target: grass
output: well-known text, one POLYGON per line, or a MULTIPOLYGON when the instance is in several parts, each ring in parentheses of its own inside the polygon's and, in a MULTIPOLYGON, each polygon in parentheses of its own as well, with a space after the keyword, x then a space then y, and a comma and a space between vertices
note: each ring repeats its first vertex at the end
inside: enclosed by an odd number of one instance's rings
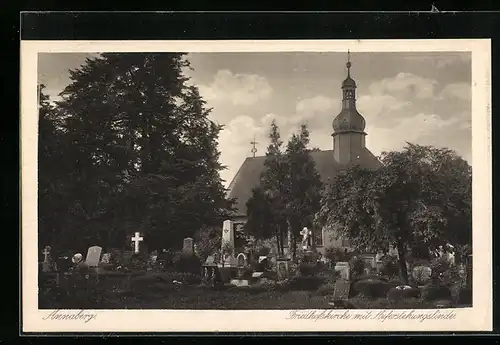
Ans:
MULTIPOLYGON (((91 285, 87 290, 62 298, 53 298, 58 291, 53 290, 52 294, 40 295, 40 309, 71 309, 75 308, 92 309, 213 309, 229 310, 240 309, 252 310, 263 309, 329 309, 333 291, 333 285, 328 283, 313 291, 294 291, 270 288, 265 286, 241 288, 226 286, 217 289, 195 285, 177 285, 165 278, 156 274, 148 274, 132 278, 130 286, 126 289, 120 288, 120 277, 113 277, 97 285, 91 285)), ((383 298, 372 300, 361 297, 355 297, 348 300, 354 307, 360 309, 396 309, 400 308, 411 309, 421 309, 432 308, 432 304, 421 299, 406 299, 395 302, 383 298)))

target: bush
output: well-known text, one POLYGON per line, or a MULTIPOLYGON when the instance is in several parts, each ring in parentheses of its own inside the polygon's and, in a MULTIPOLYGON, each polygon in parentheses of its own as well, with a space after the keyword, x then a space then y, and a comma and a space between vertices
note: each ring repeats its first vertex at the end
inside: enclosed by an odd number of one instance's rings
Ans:
POLYGON ((419 298, 421 295, 421 291, 417 288, 401 289, 397 289, 395 286, 388 291, 387 298, 390 300, 398 300, 412 298, 419 298))
POLYGON ((177 262, 175 266, 177 271, 187 273, 196 274, 200 274, 202 266, 202 265, 198 257, 197 257, 193 255, 191 256, 181 256, 177 262))
POLYGON ((396 257, 390 255, 386 255, 381 259, 382 263, 382 266, 380 270, 380 273, 385 276, 392 278, 393 277, 397 277, 399 273, 399 264, 396 257))
POLYGON ((289 280, 287 284, 286 284, 289 289, 294 290, 298 290, 313 291, 318 289, 324 282, 324 278, 315 276, 298 276, 300 277, 295 277, 289 280))
POLYGON ((351 273, 353 276, 354 277, 362 275, 364 272, 365 264, 363 260, 360 257, 356 256, 349 260, 349 265, 351 273))
POLYGON ((300 263, 299 266, 299 272, 301 276, 307 277, 311 276, 315 276, 318 270, 317 266, 315 264, 311 263, 300 263))
POLYGON ((430 266, 432 270, 431 277, 432 281, 441 285, 450 285, 457 282, 463 282, 464 279, 460 276, 458 267, 455 265, 451 265, 450 263, 446 258, 442 257, 443 258, 438 258, 432 261, 430 266))
POLYGON ((355 293, 360 294, 368 298, 379 298, 386 297, 388 292, 391 287, 388 282, 377 279, 366 279, 364 280, 359 280, 353 284, 353 288, 355 293))
POLYGON ((346 251, 340 248, 336 247, 330 247, 325 249, 325 258, 333 265, 334 265, 338 262, 344 262, 349 260, 349 256, 346 252, 346 251))
POLYGON ((335 284, 330 282, 320 286, 317 291, 317 294, 321 296, 333 295, 335 288, 335 284))
POLYGON ((452 298, 451 290, 447 286, 441 285, 429 285, 424 288, 422 292, 422 296, 426 301, 445 300, 451 300, 452 298))
POLYGON ((458 293, 458 303, 462 305, 471 305, 472 307, 472 289, 468 288, 461 288, 458 293))

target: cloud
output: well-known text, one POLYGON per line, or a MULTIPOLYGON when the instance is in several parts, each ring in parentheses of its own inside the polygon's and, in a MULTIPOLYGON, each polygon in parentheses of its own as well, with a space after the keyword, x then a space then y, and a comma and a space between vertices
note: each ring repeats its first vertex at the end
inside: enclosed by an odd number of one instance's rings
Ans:
POLYGON ((302 113, 319 112, 326 111, 338 106, 338 100, 333 99, 322 95, 319 95, 312 98, 304 99, 298 101, 296 105, 296 111, 302 113))
POLYGON ((445 86, 439 94, 438 99, 446 99, 453 98, 465 101, 470 101, 472 93, 471 85, 464 83, 457 83, 453 84, 449 84, 445 86))
MULTIPOLYGON (((438 114, 431 114, 419 113, 411 117, 401 119, 396 127, 384 128, 371 124, 366 125, 368 134, 367 141, 367 145, 374 154, 379 154, 384 151, 399 150, 408 142, 417 143, 421 145, 430 145, 438 147, 442 147, 442 137, 451 134, 456 134, 457 144, 466 137, 470 137, 471 133, 470 120, 470 114, 463 112, 457 116, 446 119, 442 119, 438 114)), ((470 150, 461 152, 465 157, 470 156, 470 150)), ((461 145, 450 145, 449 139, 446 146, 455 147, 460 147, 461 145)))
POLYGON ((208 85, 199 85, 200 92, 204 99, 210 102, 228 102, 234 105, 247 106, 251 105, 263 99, 267 99, 272 93, 272 88, 269 84, 266 78, 255 74, 235 74, 228 70, 219 70, 216 74, 212 83, 208 85))
POLYGON ((459 53, 442 55, 438 56, 434 55, 418 55, 408 56, 404 57, 404 60, 409 61, 413 63, 418 63, 423 64, 430 65, 439 69, 443 69, 451 66, 455 66, 471 62, 471 54, 463 52, 464 53, 459 53))
POLYGON ((376 95, 385 94, 389 94, 400 99, 407 99, 411 98, 424 99, 432 98, 436 87, 438 83, 435 80, 421 77, 410 73, 402 72, 391 78, 386 78, 371 84, 369 88, 371 94, 376 95))

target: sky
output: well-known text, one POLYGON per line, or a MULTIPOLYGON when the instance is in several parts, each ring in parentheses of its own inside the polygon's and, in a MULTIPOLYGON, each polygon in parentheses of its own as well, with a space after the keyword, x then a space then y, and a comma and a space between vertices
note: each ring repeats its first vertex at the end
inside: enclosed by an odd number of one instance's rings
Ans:
MULTIPOLYGON (((220 173, 227 187, 246 157, 250 157, 254 136, 258 143, 256 155, 264 155, 269 141, 268 137, 271 120, 276 119, 284 142, 305 123, 309 126, 311 138, 311 146, 327 150, 332 149, 332 121, 341 109, 341 83, 346 77, 347 53, 282 52, 256 53, 189 53, 186 58, 190 61, 192 69, 185 72, 212 110, 210 116, 212 120, 225 126, 219 137, 219 149, 221 153, 221 162, 228 168, 220 173)), ((366 145, 376 156, 384 151, 401 150, 406 142, 450 148, 470 162, 472 157, 471 126, 471 66, 470 53, 449 52, 375 53, 361 53, 351 52, 351 76, 357 83, 357 108, 366 120, 366 145)), ((79 68, 91 54, 75 53, 45 53, 39 55, 38 75, 40 83, 45 84, 52 99, 57 99, 58 95, 70 81, 68 70, 79 68)))

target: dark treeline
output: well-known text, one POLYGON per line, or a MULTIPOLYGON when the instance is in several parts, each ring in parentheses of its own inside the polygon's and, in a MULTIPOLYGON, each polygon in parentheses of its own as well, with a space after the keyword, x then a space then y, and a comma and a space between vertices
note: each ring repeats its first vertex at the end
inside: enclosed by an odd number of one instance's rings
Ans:
POLYGON ((39 246, 51 245, 55 251, 83 250, 90 245, 120 248, 131 243, 127 238, 137 231, 141 232, 149 249, 174 248, 182 246, 182 238, 193 235, 202 227, 221 224, 233 205, 225 199, 225 191, 219 173, 224 168, 219 162, 217 139, 222 127, 208 119, 209 110, 200 96, 197 88, 191 85, 182 70, 190 66, 183 54, 165 53, 158 54, 131 53, 127 54, 104 54, 86 61, 79 69, 70 71, 71 83, 61 92, 61 101, 51 102, 40 84, 39 96, 39 246))

